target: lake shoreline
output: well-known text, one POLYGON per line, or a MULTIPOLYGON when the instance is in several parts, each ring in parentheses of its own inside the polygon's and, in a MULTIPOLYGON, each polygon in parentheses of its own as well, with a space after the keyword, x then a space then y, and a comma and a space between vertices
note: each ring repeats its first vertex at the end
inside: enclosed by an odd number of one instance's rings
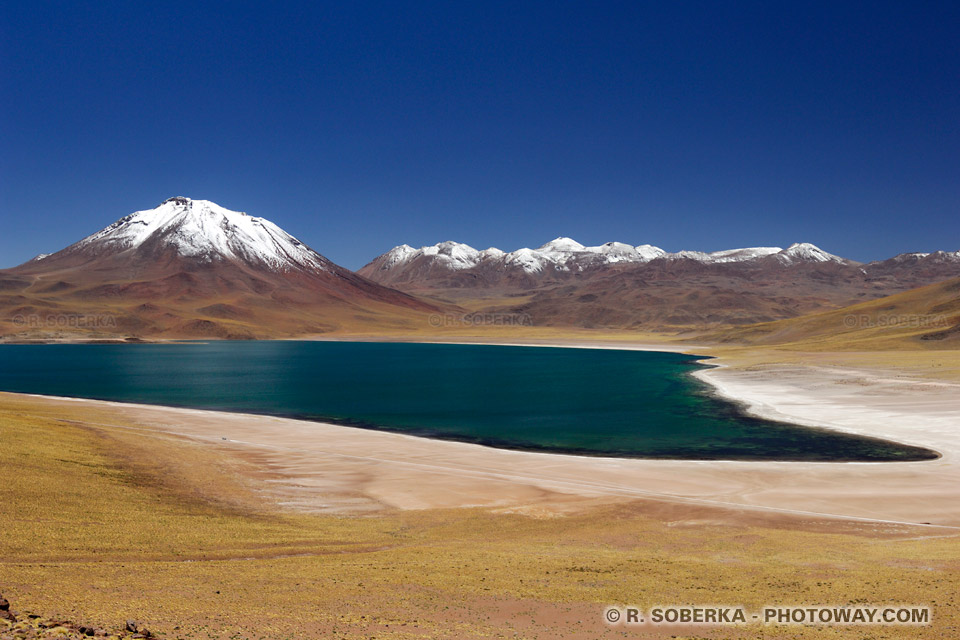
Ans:
MULTIPOLYGON (((793 518, 812 517, 960 528, 960 434, 953 426, 960 423, 960 386, 955 382, 898 377, 895 371, 796 363, 781 354, 750 360, 739 354, 714 353, 710 365, 722 364, 696 373, 710 385, 755 412, 817 426, 862 433, 930 447, 943 455, 933 461, 873 463, 665 460, 592 457, 507 450, 396 433, 259 415, 2 393, 0 397, 72 413, 71 408, 86 404, 134 421, 146 438, 162 434, 205 446, 217 446, 257 467, 251 482, 269 481, 263 493, 286 509, 352 514, 382 510, 479 507, 527 512, 562 512, 589 504, 642 500, 721 508, 793 518)), ((620 345, 558 345, 617 349, 620 345)), ((88 428, 110 430, 111 424, 88 424, 88 428)), ((658 344, 631 347, 658 349, 658 344)))
POLYGON ((875 435, 795 422, 780 415, 768 417, 751 411, 748 403, 726 393, 703 374, 721 365, 702 346, 689 349, 674 345, 604 343, 328 341, 300 341, 304 348, 271 347, 288 341, 237 343, 238 349, 198 343, 204 351, 183 350, 165 355, 145 344, 132 352, 116 348, 46 352, 35 365, 30 351, 20 352, 1 375, 5 391, 153 406, 277 417, 458 442, 515 451, 607 458, 649 460, 890 463, 936 460, 938 451, 875 435), (222 379, 224 385, 246 370, 245 377, 277 390, 265 396, 247 382, 232 392, 210 393, 211 382, 222 379), (413 384, 390 382, 389 372, 370 372, 382 362, 392 363, 394 372, 408 369, 413 384), (435 380, 469 380, 459 387, 482 391, 468 392, 439 383, 446 397, 429 392, 435 380), (73 369, 91 372, 98 383, 74 382, 73 369), (590 396, 590 403, 563 401, 569 389, 590 396), (341 389, 335 393, 283 391, 301 388, 304 380, 317 389, 341 389), (349 388, 362 390, 372 383, 387 400, 364 393, 350 395, 349 388), (39 385, 28 381, 47 380, 47 368, 58 368, 66 374, 39 385), (491 385, 517 389, 512 393, 489 397, 491 385), (609 352, 590 354, 560 356, 558 352, 580 349, 609 352), (577 373, 580 364, 597 368, 585 379, 577 373), (120 380, 112 371, 118 367, 136 377, 120 380), (542 375, 548 384, 530 383, 542 375), (21 385, 13 372, 27 377, 21 385), (183 392, 194 385, 198 393, 183 392))
MULTIPOLYGON (((145 438, 161 434, 226 451, 256 466, 251 482, 266 482, 264 497, 287 509, 349 514, 392 510, 475 507, 542 513, 564 512, 598 504, 640 500, 700 507, 707 506, 787 518, 810 517, 960 529, 960 474, 953 455, 926 462, 857 463, 664 460, 591 457, 514 451, 396 433, 258 415, 5 393, 1 397, 11 397, 74 414, 72 407, 91 406, 135 422, 145 438)), ((111 423, 87 424, 88 428, 110 431, 111 423)))

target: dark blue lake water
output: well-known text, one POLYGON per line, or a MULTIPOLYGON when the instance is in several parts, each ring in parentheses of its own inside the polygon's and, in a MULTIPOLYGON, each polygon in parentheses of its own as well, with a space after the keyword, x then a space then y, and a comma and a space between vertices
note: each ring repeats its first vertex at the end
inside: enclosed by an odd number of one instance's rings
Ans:
POLYGON ((706 459, 858 460, 863 461, 914 460, 936 457, 932 451, 878 440, 745 417, 734 404, 714 398, 690 373, 701 367, 689 356, 672 353, 510 346, 270 341, 181 344, 77 345, 0 345, 0 390, 299 417, 519 449, 552 450, 611 456, 706 459))

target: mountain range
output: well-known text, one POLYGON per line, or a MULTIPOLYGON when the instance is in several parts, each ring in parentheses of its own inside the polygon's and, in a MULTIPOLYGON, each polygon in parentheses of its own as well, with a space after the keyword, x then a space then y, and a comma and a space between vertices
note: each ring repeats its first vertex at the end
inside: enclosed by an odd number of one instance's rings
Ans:
POLYGON ((706 252, 689 250, 670 253, 650 244, 635 245, 615 242, 589 247, 562 236, 535 249, 479 250, 451 241, 418 248, 400 244, 355 272, 338 266, 267 219, 229 210, 209 201, 175 196, 155 208, 134 213, 60 251, 0 272, 0 337, 55 339, 80 335, 90 338, 258 338, 337 334, 414 334, 439 330, 430 319, 471 313, 520 315, 535 327, 694 332, 783 320, 860 303, 960 277, 960 252, 910 253, 864 264, 835 255, 808 243, 706 252))
POLYGON ((864 264, 831 254, 810 243, 796 243, 785 249, 777 247, 740 248, 708 253, 688 250, 671 253, 646 243, 638 246, 615 242, 587 247, 569 238, 558 238, 536 249, 526 248, 507 253, 494 248, 480 251, 462 243, 446 242, 417 249, 402 244, 373 260, 357 272, 378 283, 442 302, 464 305, 477 310, 528 315, 535 326, 571 326, 591 328, 697 330, 720 325, 739 325, 783 319, 873 299, 960 276, 960 252, 904 253, 889 259, 864 264))
POLYGON ((644 264, 659 260, 687 259, 706 264, 716 264, 753 261, 769 258, 783 264, 793 264, 797 262, 851 262, 823 251, 811 244, 799 242, 786 249, 775 247, 758 247, 726 250, 709 253, 694 251, 667 252, 655 246, 647 244, 636 246, 618 242, 610 242, 597 246, 585 246, 569 238, 560 237, 536 249, 524 248, 507 253, 495 248, 479 251, 468 245, 451 241, 415 249, 408 245, 400 245, 375 259, 360 270, 361 274, 387 282, 417 282, 427 272, 434 273, 488 270, 502 277, 525 275, 538 278, 581 272, 613 265, 644 264))
POLYGON ((408 245, 400 245, 379 256, 357 272, 383 283, 410 283, 415 286, 432 287, 432 280, 466 272, 476 284, 493 284, 503 280, 517 280, 528 275, 528 281, 544 281, 617 266, 657 265, 663 262, 690 261, 705 265, 749 264, 769 268, 828 263, 860 267, 869 273, 884 274, 899 267, 908 266, 911 270, 931 268, 952 272, 953 265, 960 264, 960 252, 904 253, 887 260, 863 264, 829 253, 810 243, 794 243, 785 249, 778 247, 751 247, 708 252, 685 250, 672 253, 648 244, 635 246, 618 242, 610 242, 597 246, 585 246, 570 238, 560 237, 535 249, 523 248, 508 253, 495 248, 479 250, 462 243, 448 241, 415 249, 408 245), (473 277, 488 273, 488 277, 473 277))

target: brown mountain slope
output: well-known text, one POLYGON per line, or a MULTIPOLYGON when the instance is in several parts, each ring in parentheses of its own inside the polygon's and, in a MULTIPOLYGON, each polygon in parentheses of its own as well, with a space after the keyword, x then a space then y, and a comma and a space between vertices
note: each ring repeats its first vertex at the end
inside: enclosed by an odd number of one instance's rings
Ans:
POLYGON ((518 310, 530 315, 534 324, 650 329, 700 328, 722 325, 733 325, 791 317, 856 301, 858 297, 882 295, 888 290, 866 286, 842 264, 804 264, 785 269, 764 270, 744 265, 705 265, 692 260, 659 260, 639 268, 632 265, 617 269, 607 269, 569 284, 536 291, 518 310))
POLYGON ((826 312, 790 319, 719 331, 704 337, 724 343, 759 345, 783 345, 806 350, 899 349, 945 348, 954 349, 960 348, 960 278, 826 312))
POLYGON ((755 265, 707 265, 691 260, 656 260, 643 266, 623 265, 572 275, 568 282, 529 289, 456 287, 432 290, 421 288, 407 290, 441 302, 460 305, 477 311, 522 314, 535 327, 608 329, 638 331, 699 331, 792 318, 875 299, 927 284, 923 277, 904 276, 874 280, 845 265, 829 263, 800 264, 782 268, 766 268, 755 265))

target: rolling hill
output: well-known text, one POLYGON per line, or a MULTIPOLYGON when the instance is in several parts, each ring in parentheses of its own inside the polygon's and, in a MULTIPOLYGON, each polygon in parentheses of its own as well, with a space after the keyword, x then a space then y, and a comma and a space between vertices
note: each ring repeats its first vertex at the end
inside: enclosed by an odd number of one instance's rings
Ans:
POLYGON ((793 348, 813 350, 869 350, 941 348, 960 349, 960 277, 936 284, 830 311, 789 319, 724 330, 704 336, 718 342, 742 345, 788 345, 793 348))

